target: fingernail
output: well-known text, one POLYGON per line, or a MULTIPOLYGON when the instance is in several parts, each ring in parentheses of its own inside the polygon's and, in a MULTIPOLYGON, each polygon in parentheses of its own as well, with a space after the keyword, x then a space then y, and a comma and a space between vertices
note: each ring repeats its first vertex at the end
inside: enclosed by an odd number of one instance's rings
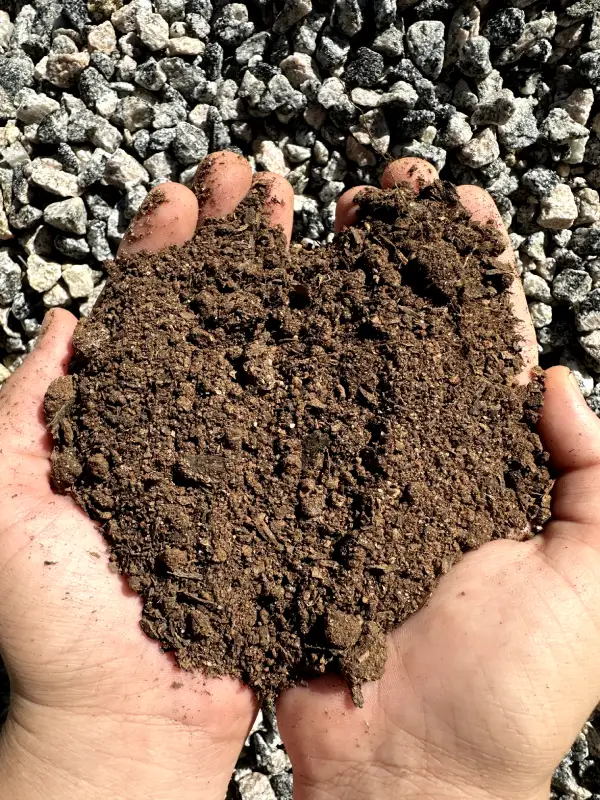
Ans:
POLYGON ((573 372, 569 370, 569 377, 568 375, 569 380, 574 388, 575 388, 578 394, 581 395, 581 390, 579 382, 577 378, 573 372))
POLYGON ((49 309, 45 315, 38 335, 38 340, 45 336, 46 333, 52 322, 54 315, 54 309, 49 309))

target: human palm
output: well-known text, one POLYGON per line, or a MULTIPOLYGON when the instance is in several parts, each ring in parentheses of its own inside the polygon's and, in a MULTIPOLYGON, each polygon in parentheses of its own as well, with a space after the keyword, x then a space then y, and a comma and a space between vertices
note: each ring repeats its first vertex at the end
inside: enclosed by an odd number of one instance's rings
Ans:
MULTIPOLYGON (((365 687, 365 707, 356 709, 339 680, 327 677, 285 693, 278 704, 279 725, 293 763, 296 799, 426 797, 546 798, 551 773, 600 695, 600 498, 600 425, 563 369, 551 370, 540 433, 560 475, 554 490, 553 520, 543 535, 525 543, 498 540, 468 555, 445 576, 427 606, 391 635, 385 678, 365 687)), ((223 798, 230 773, 257 708, 250 691, 231 679, 209 680, 197 673, 184 673, 139 630, 140 602, 110 565, 101 533, 69 497, 55 495, 48 484, 51 443, 40 412, 47 384, 65 372, 75 318, 61 310, 54 312, 37 348, 0 394, 0 646, 11 675, 13 694, 11 713, 0 751, 0 789, 17 786, 25 763, 46 798, 223 798)), ((195 229, 199 211, 193 193, 172 183, 162 188, 167 198, 123 245, 126 249, 156 249, 188 240, 195 229)), ((251 187, 249 166, 234 156, 216 155, 204 180, 200 215, 228 214, 251 187)), ((272 224, 282 224, 288 237, 291 229, 291 189, 281 178, 264 176, 272 224)), ((500 222, 491 199, 479 190, 462 187, 462 200, 476 218, 500 222)), ((383 185, 402 179, 432 179, 433 171, 423 162, 398 162, 387 169, 383 185)), ((338 227, 349 223, 357 210, 348 192, 338 206, 338 227)), ((536 357, 531 327, 524 328, 526 372, 536 357)), ((516 293, 515 310, 526 319, 524 297, 516 293)), ((15 797, 34 797, 21 789, 15 797)))

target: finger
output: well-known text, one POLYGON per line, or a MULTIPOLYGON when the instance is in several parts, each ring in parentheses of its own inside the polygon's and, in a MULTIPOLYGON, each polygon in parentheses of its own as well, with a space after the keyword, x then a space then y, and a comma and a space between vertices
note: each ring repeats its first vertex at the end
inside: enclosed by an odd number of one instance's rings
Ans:
POLYGON ((509 289, 513 312, 518 322, 518 330, 522 340, 521 349, 521 355, 523 359, 523 368, 518 378, 519 382, 525 384, 531 379, 531 370, 538 364, 538 350, 534 327, 532 323, 522 285, 516 273, 515 260, 509 237, 499 212, 493 199, 485 190, 474 186, 458 186, 457 191, 461 202, 470 214, 472 220, 484 224, 491 224, 500 234, 505 245, 505 251, 497 258, 500 263, 511 267, 516 277, 509 289))
POLYGON ((343 193, 338 199, 336 207, 336 216, 334 226, 335 233, 338 233, 345 228, 354 225, 358 222, 360 213, 360 207, 354 200, 355 196, 368 187, 365 185, 361 185, 352 188, 343 193))
POLYGON ((439 175, 435 168, 425 160, 417 158, 401 158, 389 164, 385 169, 382 178, 382 189, 388 189, 393 188, 402 183, 409 183, 418 193, 425 185, 430 184, 439 179, 439 175))
POLYGON ((291 240, 293 224, 294 192, 292 186, 283 176, 274 173, 262 172, 255 174, 252 183, 252 189, 264 192, 263 205, 268 218, 268 224, 272 227, 281 226, 288 246, 291 240))
MULTIPOLYGON (((402 183, 409 183, 418 192, 425 185, 438 179, 438 173, 429 163, 421 159, 413 158, 404 158, 393 162, 386 167, 382 177, 382 189, 390 189, 402 183)), ((359 206, 354 200, 357 194, 364 190, 367 186, 361 185, 350 189, 340 196, 337 203, 335 224, 334 229, 336 233, 351 225, 356 224, 359 218, 359 206)))
POLYGON ((146 197, 123 239, 118 250, 118 256, 129 255, 140 251, 155 252, 171 245, 182 245, 192 237, 196 228, 198 216, 198 203, 193 192, 181 184, 167 182, 155 187, 146 197))
POLYGON ((546 372, 546 392, 538 429, 544 447, 550 455, 551 465, 559 474, 552 491, 552 522, 545 528, 541 545, 556 558, 574 558, 570 549, 565 551, 564 542, 589 545, 600 551, 600 526, 598 522, 600 512, 600 420, 588 406, 583 398, 576 378, 566 367, 556 366, 546 372))
POLYGON ((587 404, 581 393, 576 379, 567 368, 558 366, 548 370, 546 374, 546 393, 538 430, 544 446, 550 455, 552 466, 560 473, 584 469, 590 466, 600 465, 600 421, 587 404))
POLYGON ((51 443, 43 417, 43 399, 48 386, 54 379, 65 374, 72 354, 71 339, 77 320, 71 313, 63 309, 58 308, 47 311, 37 345, 14 375, 9 378, 0 393, 0 448, 6 457, 7 452, 47 457, 51 450, 51 443))
POLYGON ((252 169, 248 161, 243 157, 228 151, 220 151, 207 156, 200 164, 193 180, 193 190, 196 196, 199 209, 198 222, 209 217, 222 217, 232 213, 251 188, 252 182, 252 169))

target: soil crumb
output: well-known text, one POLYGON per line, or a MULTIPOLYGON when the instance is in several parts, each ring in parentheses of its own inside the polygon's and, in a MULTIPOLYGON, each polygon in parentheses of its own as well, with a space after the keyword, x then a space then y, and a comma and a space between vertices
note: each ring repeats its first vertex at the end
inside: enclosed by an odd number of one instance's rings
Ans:
POLYGON ((268 228, 260 194, 251 194, 230 218, 203 220, 192 242, 157 253, 125 256, 110 266, 110 278, 90 317, 77 325, 70 374, 49 387, 45 413, 55 441, 51 472, 56 490, 70 494, 102 528, 118 567, 143 599, 142 630, 173 652, 182 668, 241 677, 264 699, 326 670, 342 675, 359 705, 361 683, 381 677, 386 660, 385 634, 425 604, 441 576, 468 551, 496 538, 526 539, 539 531, 547 516, 549 481, 546 458, 534 428, 544 395, 541 371, 527 388, 513 385, 522 366, 517 325, 510 309, 508 289, 514 276, 494 260, 504 247, 493 229, 470 222, 451 184, 437 183, 416 194, 404 184, 390 191, 365 190, 359 198, 361 221, 323 248, 286 250, 281 232, 268 228))

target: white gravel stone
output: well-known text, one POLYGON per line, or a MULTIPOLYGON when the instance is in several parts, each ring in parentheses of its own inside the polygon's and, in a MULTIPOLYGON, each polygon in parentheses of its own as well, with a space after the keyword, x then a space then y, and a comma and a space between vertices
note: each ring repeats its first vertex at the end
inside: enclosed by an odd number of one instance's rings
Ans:
POLYGON ((345 86, 341 80, 335 77, 325 79, 318 93, 317 98, 318 102, 327 110, 337 105, 340 100, 345 94, 345 86))
POLYGON ((548 325, 552 322, 552 307, 546 303, 540 302, 534 302, 529 305, 529 310, 533 325, 536 329, 544 327, 548 325))
POLYGON ((18 95, 19 101, 16 112, 17 119, 26 124, 39 123, 49 114, 60 109, 60 105, 57 101, 43 93, 34 91, 30 89, 24 89, 18 95))
POLYGON ((459 159, 464 163, 474 168, 480 168, 495 161, 500 156, 500 151, 495 132, 492 128, 486 128, 465 145, 461 149, 458 155, 459 159))
POLYGON ((576 122, 583 125, 587 123, 594 101, 594 93, 592 89, 587 89, 577 88, 570 95, 559 103, 560 107, 566 110, 572 119, 576 122))
POLYGON ((152 12, 152 4, 150 0, 134 0, 123 5, 123 7, 115 11, 111 17, 111 21, 115 28, 122 33, 130 33, 136 31, 137 20, 138 16, 152 12))
POLYGON ((182 36, 175 38, 171 38, 166 47, 167 54, 172 57, 183 56, 198 56, 205 52, 205 43, 199 39, 187 36, 182 36))
POLYGON ((106 282, 104 281, 94 288, 85 302, 81 304, 79 309, 81 316, 86 317, 90 314, 97 300, 105 286, 106 282))
POLYGON ((199 128, 203 129, 206 127, 208 116, 211 108, 210 104, 202 103, 195 106, 189 114, 188 117, 189 122, 199 128))
POLYGON ((538 224, 542 227, 548 229, 562 229, 571 227, 578 215, 578 210, 573 193, 570 187, 561 183, 554 187, 548 196, 540 199, 540 213, 537 219, 538 224))
POLYGON ((592 224, 600 221, 600 196, 596 190, 589 188, 585 188, 575 192, 575 197, 578 209, 577 224, 583 225, 592 224))
POLYGON ((579 340, 581 345, 591 358, 593 358, 600 365, 600 330, 596 330, 584 336, 581 336, 579 340))
POLYGON ((30 161, 30 157, 27 151, 20 142, 16 142, 7 147, 1 149, 2 159, 12 168, 30 161))
POLYGON ((551 303, 552 299, 552 295, 548 284, 542 277, 531 272, 527 272, 523 278, 523 288, 527 298, 544 303, 551 303))
POLYGON ((375 108, 381 103, 382 93, 374 90, 357 87, 352 90, 351 95, 352 102, 359 106, 370 108, 375 108))
POLYGON ((546 259, 545 249, 546 239, 546 234, 542 231, 537 231, 529 236, 524 240, 520 249, 528 256, 538 263, 543 263, 546 259))
POLYGON ((361 144, 352 136, 348 136, 346 142, 346 153, 349 159, 362 167, 376 165, 377 160, 373 152, 361 144))
POLYGON ((45 64, 45 76, 49 82, 60 88, 67 89, 74 85, 82 71, 89 65, 89 52, 81 52, 73 54, 50 53, 45 64))
POLYGON ((28 257, 27 262, 27 279, 31 288, 41 293, 50 290, 57 283, 61 276, 62 272, 61 265, 55 262, 49 261, 37 255, 33 254, 28 257))
POLYGON ((284 75, 295 89, 300 89, 303 84, 307 81, 320 80, 316 63, 309 54, 296 52, 281 61, 279 66, 284 75))
POLYGON ((236 781, 241 800, 278 800, 267 776, 256 772, 250 772, 239 777, 236 781))
POLYGON ((289 170, 285 162, 284 154, 274 141, 270 140, 264 140, 257 145, 254 153, 257 165, 267 171, 276 173, 285 177, 288 174, 289 170))
POLYGON ((360 129, 365 137, 366 141, 360 138, 360 134, 356 132, 352 129, 351 131, 355 137, 361 144, 371 146, 377 153, 382 154, 386 153, 389 149, 391 140, 391 133, 385 115, 381 109, 374 109, 364 114, 359 118, 360 124, 360 129))
POLYGON ((130 155, 122 149, 118 149, 107 162, 105 167, 104 178, 107 183, 123 189, 132 187, 149 181, 149 175, 146 169, 142 166, 130 155))
POLYGON ((45 293, 44 292, 43 299, 44 305, 48 308, 68 305, 71 299, 69 294, 65 287, 58 283, 45 293))
POLYGON ((123 135, 118 128, 114 126, 105 120, 101 120, 93 129, 90 135, 90 141, 96 146, 101 148, 109 153, 114 153, 123 141, 123 135))
POLYGON ((152 51, 160 50, 165 48, 169 41, 169 27, 168 22, 159 14, 146 12, 137 14, 136 27, 139 38, 148 49, 152 51))
POLYGON ((309 148, 289 143, 285 145, 285 152, 289 160, 294 163, 302 163, 311 158, 311 149, 309 148))
POLYGON ((579 385, 581 392, 584 397, 588 397, 592 392, 594 388, 594 379, 586 369, 569 352, 565 352, 560 359, 560 365, 567 367, 574 375, 579 385))
POLYGON ((88 47, 91 52, 98 51, 107 54, 111 54, 116 48, 117 41, 115 31, 112 23, 108 19, 105 22, 90 29, 88 36, 88 47))
POLYGON ((62 277, 68 289, 70 296, 75 299, 85 298, 89 297, 94 288, 93 270, 86 264, 65 264, 62 268, 62 277))
POLYGON ((53 159, 44 159, 40 158, 34 160, 25 166, 25 173, 33 183, 51 193, 63 197, 77 197, 82 193, 76 176, 70 173, 63 171, 59 162, 50 163, 53 159))
POLYGON ((11 230, 9 224, 7 215, 4 206, 4 201, 0 193, 0 240, 8 240, 14 238, 14 235, 11 230))
POLYGON ((50 225, 60 230, 78 235, 85 235, 87 228, 87 214, 84 201, 79 197, 78 197, 50 204, 44 209, 44 221, 50 225))
POLYGON ((0 49, 5 50, 8 48, 14 28, 14 26, 7 11, 0 11, 0 49))
POLYGON ((388 91, 381 98, 380 105, 384 105, 392 103, 405 108, 413 108, 417 102, 419 98, 417 91, 408 83, 401 80, 393 84, 388 91))

